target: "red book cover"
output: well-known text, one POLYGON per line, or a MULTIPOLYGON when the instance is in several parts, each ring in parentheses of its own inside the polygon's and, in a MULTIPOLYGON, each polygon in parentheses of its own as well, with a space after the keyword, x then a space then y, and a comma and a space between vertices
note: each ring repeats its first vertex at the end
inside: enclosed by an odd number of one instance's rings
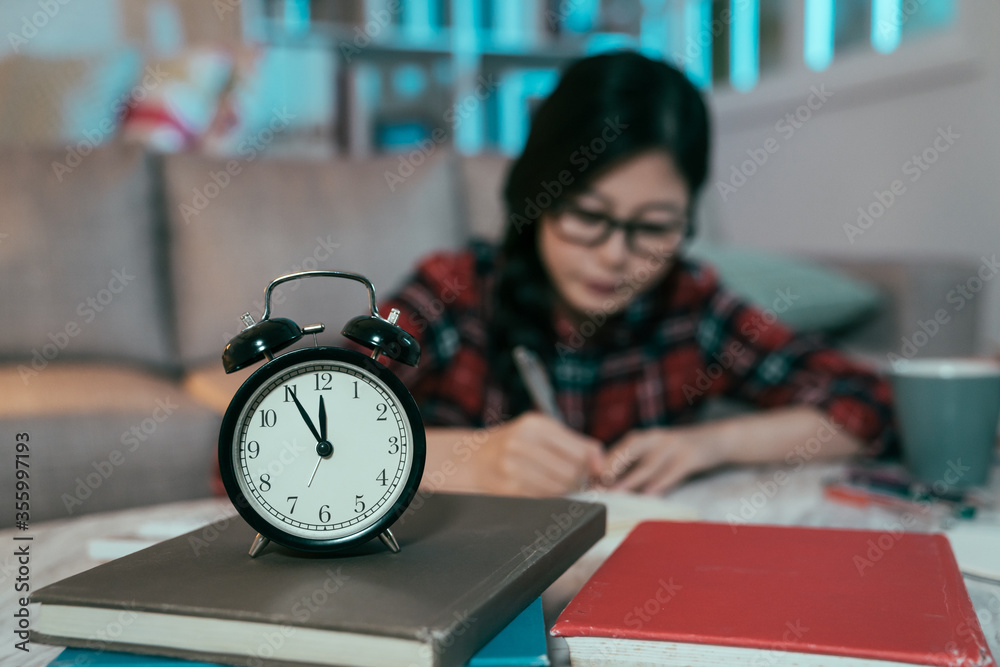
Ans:
POLYGON ((551 634, 566 637, 604 637, 715 645, 886 660, 925 665, 995 665, 947 539, 939 534, 795 527, 731 525, 722 523, 650 521, 639 524, 597 571, 557 619, 551 634))

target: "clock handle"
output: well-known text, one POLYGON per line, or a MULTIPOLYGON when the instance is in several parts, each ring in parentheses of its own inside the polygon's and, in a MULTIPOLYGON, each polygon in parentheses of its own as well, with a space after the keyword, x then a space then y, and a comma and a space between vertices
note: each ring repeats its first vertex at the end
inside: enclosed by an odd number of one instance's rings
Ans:
POLYGON ((228 344, 223 354, 223 365, 228 374, 254 363, 264 357, 271 359, 274 352, 284 348, 300 339, 304 333, 312 333, 315 327, 311 326, 304 330, 287 318, 271 318, 271 296, 275 287, 283 283, 309 277, 331 277, 348 279, 362 283, 368 291, 370 316, 357 316, 347 323, 341 333, 347 338, 373 350, 372 359, 384 354, 392 359, 411 366, 419 364, 420 346, 414 337, 395 324, 398 311, 389 314, 388 319, 379 315, 374 286, 367 278, 359 274, 329 270, 312 270, 292 273, 280 276, 271 281, 265 291, 264 308, 260 322, 254 324, 249 315, 244 315, 244 323, 248 326, 228 344))
POLYGON ((261 320, 269 319, 271 308, 271 294, 274 288, 282 283, 309 277, 331 277, 348 279, 362 283, 368 289, 370 316, 379 317, 374 286, 367 278, 359 274, 347 272, 328 270, 313 270, 291 273, 280 276, 271 281, 265 291, 264 308, 261 320))

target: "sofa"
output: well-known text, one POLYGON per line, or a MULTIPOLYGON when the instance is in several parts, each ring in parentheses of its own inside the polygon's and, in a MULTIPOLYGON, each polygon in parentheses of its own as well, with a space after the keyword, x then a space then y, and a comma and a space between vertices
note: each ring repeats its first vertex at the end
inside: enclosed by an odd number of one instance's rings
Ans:
MULTIPOLYGON (((241 314, 261 315, 265 287, 272 278, 291 271, 324 268, 359 272, 370 278, 383 298, 400 284, 419 257, 435 249, 460 247, 472 236, 496 237, 503 218, 498 193, 507 160, 498 156, 460 156, 444 151, 352 161, 317 161, 244 155, 237 159, 191 154, 161 155, 116 142, 86 152, 61 149, 3 149, 0 156, 0 434, 8 450, 0 478, 3 498, 14 498, 14 436, 27 433, 30 460, 30 518, 36 521, 217 494, 213 485, 218 431, 227 402, 253 368, 226 376, 219 359, 226 342, 242 328, 241 314)), ((941 306, 946 292, 975 269, 948 261, 794 258, 698 243, 693 252, 718 263, 723 280, 766 307, 782 283, 804 292, 794 307, 779 315, 796 325, 830 334, 857 353, 884 359, 941 306)), ((320 344, 340 344, 339 330, 350 317, 367 312, 366 291, 350 281, 302 281, 281 286, 274 294, 273 313, 303 325, 325 323, 320 344)), ((920 348, 920 354, 972 354, 975 350, 976 306, 973 302, 920 348)), ((0 527, 14 524, 13 501, 0 514, 0 527)))

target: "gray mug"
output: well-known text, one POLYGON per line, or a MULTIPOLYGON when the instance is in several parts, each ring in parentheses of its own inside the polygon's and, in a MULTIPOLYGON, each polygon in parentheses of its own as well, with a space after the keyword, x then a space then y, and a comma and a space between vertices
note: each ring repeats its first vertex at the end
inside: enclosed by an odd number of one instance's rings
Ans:
POLYGON ((996 449, 998 420, 1000 416, 1000 363, 985 359, 928 359, 896 360, 888 374, 893 387, 904 461, 911 474, 940 494, 988 483, 996 449))

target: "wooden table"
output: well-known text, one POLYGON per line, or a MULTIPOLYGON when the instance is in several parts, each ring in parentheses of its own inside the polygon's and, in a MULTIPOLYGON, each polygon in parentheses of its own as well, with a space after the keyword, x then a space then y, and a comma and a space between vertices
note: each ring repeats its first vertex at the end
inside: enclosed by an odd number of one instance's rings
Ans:
MULTIPOLYGON (((755 523, 863 528, 878 530, 898 530, 900 515, 876 506, 859 508, 832 502, 823 497, 823 481, 844 471, 840 464, 809 464, 796 471, 787 467, 767 467, 719 471, 689 482, 662 498, 591 492, 583 492, 580 497, 606 503, 609 511, 608 535, 544 595, 549 619, 622 538, 636 521, 650 518, 699 519, 724 522, 737 520, 755 523)), ((31 526, 28 531, 0 530, 0 638, 0 665, 14 667, 44 667, 62 649, 32 643, 28 655, 14 648, 11 617, 16 606, 14 587, 18 564, 14 555, 15 545, 30 544, 30 583, 32 591, 133 549, 213 523, 220 526, 239 517, 227 499, 207 499, 54 521, 31 526), (13 537, 32 537, 31 542, 15 541, 13 537)), ((1000 586, 966 577, 966 584, 994 656, 1000 656, 1000 586)), ((550 641, 550 656, 555 665, 569 662, 562 640, 550 641)), ((927 512, 912 529, 938 530, 940 516, 927 512)), ((994 523, 1000 531, 1000 506, 979 515, 978 521, 994 523)))

